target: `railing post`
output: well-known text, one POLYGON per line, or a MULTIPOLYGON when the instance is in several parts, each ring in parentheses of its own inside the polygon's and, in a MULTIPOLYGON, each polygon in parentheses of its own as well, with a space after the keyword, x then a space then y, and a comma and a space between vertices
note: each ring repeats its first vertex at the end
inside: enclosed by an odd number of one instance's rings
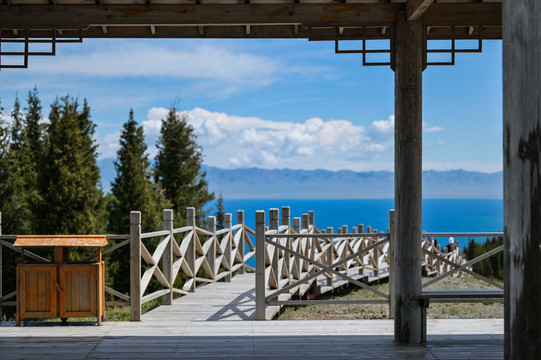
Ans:
POLYGON ((188 290, 190 292, 194 292, 196 287, 196 275, 197 277, 195 266, 195 242, 197 238, 196 231, 196 211, 194 207, 188 207, 186 210, 186 225, 192 227, 192 235, 187 247, 185 255, 185 259, 188 266, 192 272, 193 278, 188 290))
POLYGON ((358 233, 364 233, 364 224, 359 224, 358 227, 358 233))
POLYGON ((207 228, 209 232, 213 234, 213 239, 207 253, 207 260, 209 263, 212 273, 211 278, 212 276, 213 281, 216 281, 217 270, 216 257, 216 241, 217 243, 216 234, 216 216, 209 216, 207 222, 207 228))
MULTIPOLYGON (((283 206, 281 209, 281 215, 282 225, 287 227, 286 233, 290 233, 290 206, 283 206)), ((291 254, 287 252, 283 252, 284 259, 284 263, 287 270, 287 274, 288 284, 290 279, 291 271, 291 254)), ((292 251, 292 241, 290 237, 285 239, 281 239, 280 243, 285 246, 292 251)))
POLYGON ((302 229, 304 230, 308 230, 309 228, 309 215, 306 213, 302 215, 302 229))
POLYGON ((348 225, 343 225, 342 228, 342 233, 347 234, 349 231, 348 225))
POLYGON ((141 241, 141 212, 137 211, 132 211, 130 214, 130 321, 141 321, 141 241))
POLYGON ((169 239, 168 244, 164 252, 163 257, 163 272, 166 279, 169 283, 170 292, 163 296, 163 305, 171 305, 173 300, 173 285, 174 281, 173 276, 173 248, 172 244, 173 240, 173 210, 169 209, 164 209, 162 218, 163 224, 163 230, 169 231, 169 239))
POLYGON ((225 277, 225 282, 231 282, 232 276, 233 261, 232 254, 232 244, 233 238, 232 240, 233 235, 232 230, 232 213, 226 213, 224 217, 224 224, 225 228, 229 229, 227 242, 224 251, 224 256, 226 261, 229 265, 229 273, 225 277))
MULTIPOLYGON (((274 250, 273 251, 273 256, 271 266, 276 279, 276 288, 280 288, 280 282, 281 272, 279 268, 279 262, 280 250, 277 246, 273 246, 274 250)), ((269 210, 269 226, 270 230, 274 230, 278 233, 279 225, 279 210, 275 208, 269 210)), ((276 239, 276 242, 280 242, 280 239, 276 239)))
MULTIPOLYGON (((302 263, 301 259, 297 256, 296 256, 292 259, 295 263, 296 271, 297 271, 294 275, 296 280, 300 280, 303 268, 302 270, 302 263)), ((295 233, 300 234, 301 230, 301 218, 297 217, 296 216, 293 220, 293 230, 295 233)), ((297 246, 296 251, 300 253, 302 253, 303 252, 302 247, 302 242, 300 238, 297 238, 296 243, 297 241, 297 246)))
POLYGON ((238 210, 237 213, 237 224, 241 224, 241 228, 238 230, 240 233, 239 242, 237 245, 237 251, 241 254, 242 258, 242 264, 243 264, 239 269, 238 273, 240 274, 244 274, 245 272, 245 237, 246 235, 244 227, 244 210, 238 210))
MULTIPOLYGON (((0 244, 0 322, 4 321, 3 320, 3 308, 1 303, 1 299, 3 296, 3 290, 2 292, 3 284, 3 264, 2 260, 3 254, 3 247, 1 242, 0 244)), ((2 235, 2 214, 0 211, 0 235, 2 235)))
POLYGON ((255 221, 256 245, 256 285, 255 283, 256 291, 256 305, 255 320, 265 320, 265 298, 266 294, 265 259, 266 244, 265 241, 265 211, 256 211, 255 221))
POLYGON ((389 306, 389 318, 394 318, 395 312, 396 299, 395 296, 396 292, 395 287, 395 276, 394 272, 396 268, 395 265, 395 247, 396 243, 395 224, 395 210, 393 209, 389 211, 389 248, 389 254, 388 258, 390 262, 389 267, 389 295, 390 299, 389 306))
MULTIPOLYGON (((331 267, 334 262, 334 254, 333 250, 334 246, 334 238, 330 238, 330 243, 329 241, 330 246, 327 252, 327 262, 329 267, 331 267)), ((327 286, 333 286, 334 278, 334 274, 330 273, 330 277, 327 278, 326 282, 327 286)), ((331 234, 335 231, 332 227, 327 227, 326 232, 327 234, 331 234)))
POLYGON ((296 233, 300 233, 301 231, 301 218, 297 217, 296 216, 293 220, 293 229, 296 233))

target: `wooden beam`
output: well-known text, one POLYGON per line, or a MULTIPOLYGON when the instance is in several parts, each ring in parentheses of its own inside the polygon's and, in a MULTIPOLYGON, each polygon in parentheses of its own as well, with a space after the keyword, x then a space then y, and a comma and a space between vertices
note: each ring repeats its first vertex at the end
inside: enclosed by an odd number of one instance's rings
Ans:
POLYGON ((419 300, 411 300, 411 296, 420 293, 422 289, 421 266, 422 198, 422 82, 423 60, 423 34, 424 28, 421 22, 408 22, 404 11, 398 12, 395 28, 394 46, 395 94, 395 231, 396 236, 394 245, 395 255, 393 275, 397 276, 393 282, 394 286, 395 306, 394 312, 395 318, 394 336, 397 343, 418 344, 424 342, 423 308, 419 300))
MULTIPOLYGON (((248 4, 226 5, 52 5, 20 5, 16 6, 0 5, 0 21, 3 29, 48 29, 52 28, 75 29, 86 29, 91 26, 183 26, 192 25, 196 26, 215 25, 275 25, 284 24, 317 27, 333 26, 339 27, 382 26, 393 25, 396 12, 403 8, 403 4, 391 3, 357 4, 340 3, 330 4, 248 4)), ((501 26, 501 3, 468 3, 460 4, 434 3, 423 14, 424 23, 429 26, 501 26)))
POLYGON ((502 7, 501 3, 494 3, 476 2, 474 3, 464 3, 460 4, 454 3, 434 3, 426 10, 423 16, 423 22, 428 26, 502 26, 502 7))
POLYGON ((504 218, 505 240, 504 256, 505 320, 504 350, 506 359, 541 359, 541 262, 541 98, 541 2, 537 0, 513 0, 504 2, 503 74, 504 160, 504 218))
POLYGON ((357 4, 336 3, 332 4, 272 4, 258 5, 251 4, 223 5, 60 5, 54 6, 44 5, 0 6, 0 21, 3 29, 18 28, 30 28, 34 29, 47 28, 85 29, 91 26, 149 26, 226 25, 290 24, 303 24, 307 26, 390 26, 394 21, 396 11, 401 8, 400 4, 357 4))
POLYGON ((415 21, 419 19, 428 8, 435 0, 408 0, 406 4, 406 16, 408 21, 415 21))

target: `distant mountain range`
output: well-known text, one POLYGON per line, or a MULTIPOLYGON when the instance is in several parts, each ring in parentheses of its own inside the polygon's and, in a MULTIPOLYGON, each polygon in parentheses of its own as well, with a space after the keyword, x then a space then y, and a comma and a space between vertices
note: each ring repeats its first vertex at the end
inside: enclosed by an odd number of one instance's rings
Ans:
MULTIPOLYGON (((337 199, 358 198, 393 198, 394 186, 394 173, 387 171, 372 171, 368 172, 313 170, 278 169, 270 170, 257 168, 227 169, 205 166, 210 189, 217 195, 221 193, 224 198, 237 199, 263 198, 268 199, 303 199, 316 198, 320 199, 333 198, 337 199)), ((490 174, 460 170, 442 171, 423 171, 423 198, 503 198, 503 173, 499 172, 490 174)), ((103 160, 98 163, 101 170, 103 187, 106 192, 110 189, 110 183, 114 178, 115 174, 112 160, 103 160)))
MULTIPOLYGON (((224 198, 258 198, 299 199, 316 198, 320 199, 331 198, 337 199, 358 198, 394 198, 394 173, 387 171, 356 172, 352 171, 304 170, 280 169, 269 170, 257 168, 239 169, 224 169, 213 167, 206 167, 207 177, 211 190, 217 194, 222 193, 224 198)), ((458 170, 450 171, 423 171, 423 197, 428 198, 503 198, 503 172, 491 174, 458 170)))

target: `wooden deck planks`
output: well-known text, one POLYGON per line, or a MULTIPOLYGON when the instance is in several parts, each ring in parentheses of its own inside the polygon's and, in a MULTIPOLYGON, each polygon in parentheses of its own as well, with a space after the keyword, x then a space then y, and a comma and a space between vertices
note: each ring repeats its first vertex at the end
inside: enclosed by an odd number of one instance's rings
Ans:
POLYGON ((400 346, 393 343, 393 320, 265 321, 252 321, 255 312, 254 287, 254 274, 235 275, 230 283, 214 283, 199 288, 195 292, 174 301, 173 305, 160 307, 142 316, 142 322, 105 322, 100 328, 92 323, 59 327, 59 323, 32 323, 27 327, 15 327, 13 323, 2 323, 0 330, 0 359, 124 359, 128 358, 147 359, 165 358, 170 359, 293 359, 308 358, 317 360, 406 358, 411 359, 503 359, 503 319, 471 320, 428 320, 428 346, 400 346))

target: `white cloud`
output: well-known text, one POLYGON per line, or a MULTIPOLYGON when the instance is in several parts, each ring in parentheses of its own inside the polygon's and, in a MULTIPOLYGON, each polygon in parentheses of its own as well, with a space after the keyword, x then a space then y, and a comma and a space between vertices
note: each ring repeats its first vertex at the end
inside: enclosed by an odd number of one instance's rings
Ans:
MULTIPOLYGON (((179 112, 179 116, 185 116, 188 122, 194 129, 198 143, 202 146, 206 164, 214 166, 231 168, 246 167, 277 168, 295 168, 312 169, 321 168, 334 170, 343 169, 363 170, 367 168, 367 164, 371 164, 378 168, 392 168, 392 155, 394 131, 394 115, 385 120, 376 120, 366 127, 355 124, 348 120, 340 119, 325 120, 317 117, 307 119, 303 122, 284 122, 267 120, 256 117, 247 117, 231 115, 221 112, 212 112, 199 107, 192 110, 179 112), (385 155, 390 163, 377 163, 385 155)), ((168 109, 160 107, 148 109, 147 120, 142 122, 146 137, 149 155, 153 157, 156 153, 155 143, 160 133, 161 120, 167 117, 168 109)), ((116 156, 119 132, 105 137, 101 142, 100 149, 103 158, 116 156)), ((442 146, 442 142, 437 143, 442 146)))
POLYGON ((71 54, 59 56, 49 61, 42 61, 34 63, 31 69, 36 72, 46 71, 50 74, 74 75, 108 77, 160 77, 190 79, 208 79, 218 81, 253 82, 264 85, 273 82, 273 76, 280 68, 277 61, 264 56, 242 52, 235 52, 223 46, 198 45, 192 46, 182 45, 174 48, 167 46, 138 42, 124 42, 117 46, 108 45, 95 49, 90 52, 83 51, 71 54))

